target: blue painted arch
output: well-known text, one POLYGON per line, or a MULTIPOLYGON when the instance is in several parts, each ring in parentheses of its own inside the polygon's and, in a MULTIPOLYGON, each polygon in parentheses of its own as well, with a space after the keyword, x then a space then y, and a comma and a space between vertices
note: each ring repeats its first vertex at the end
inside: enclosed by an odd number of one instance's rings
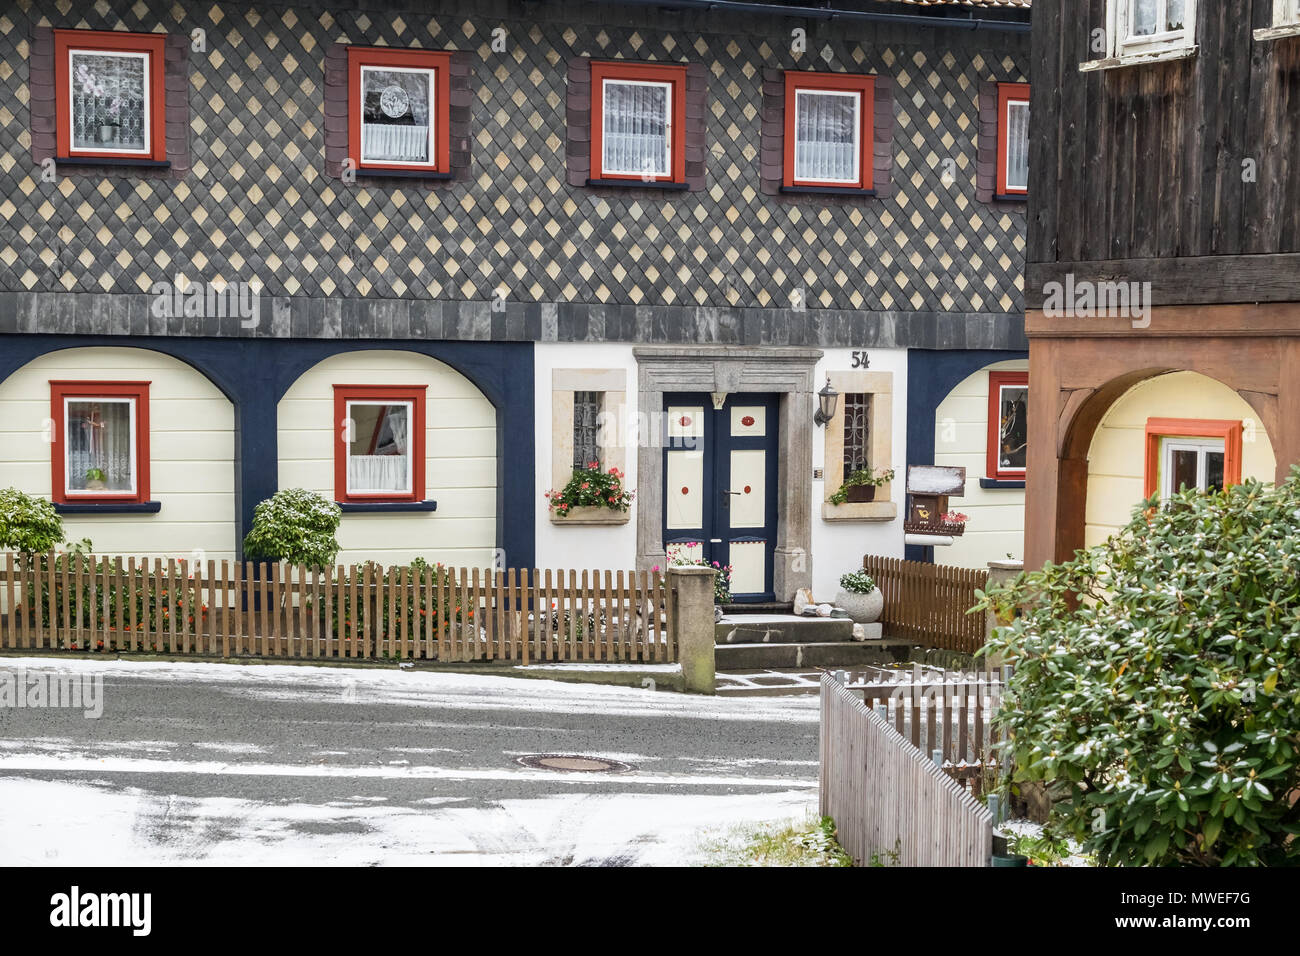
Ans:
POLYGON ((408 351, 446 363, 473 383, 496 408, 497 498, 497 545, 510 567, 531 567, 535 560, 535 444, 533 344, 529 343, 393 340, 212 339, 153 336, 76 336, 39 334, 3 337, 0 353, 0 382, 34 359, 53 352, 78 348, 136 348, 161 352, 185 363, 207 378, 233 403, 235 422, 235 496, 240 523, 235 544, 237 549, 251 525, 255 505, 278 491, 278 402, 299 377, 318 363, 335 355, 366 350, 408 351))
MULTIPOLYGON (((912 349, 908 351, 908 385, 906 459, 909 464, 928 465, 934 462, 935 438, 935 419, 938 407, 952 390, 969 376, 990 365, 1006 361, 1028 359, 1027 351, 1003 350, 934 350, 912 349)), ((934 548, 906 544, 904 554, 906 559, 934 563, 934 548)))

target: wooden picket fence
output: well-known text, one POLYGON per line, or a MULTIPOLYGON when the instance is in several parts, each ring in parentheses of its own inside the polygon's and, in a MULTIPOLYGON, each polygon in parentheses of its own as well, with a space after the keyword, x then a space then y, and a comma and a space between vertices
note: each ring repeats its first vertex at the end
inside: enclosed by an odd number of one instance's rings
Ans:
POLYGON ((108 557, 51 554, 28 562, 11 553, 0 559, 0 648, 162 653, 218 657, 335 658, 460 662, 488 660, 673 662, 677 656, 672 590, 655 574, 639 572, 514 569, 497 571, 425 565, 385 567, 373 563, 316 570, 273 563, 108 557))
POLYGON ((975 590, 987 587, 988 573, 987 569, 970 569, 870 555, 863 557, 863 569, 874 579, 884 598, 884 608, 880 619, 884 636, 912 641, 918 644, 973 654, 983 646, 986 640, 985 614, 966 612, 976 604, 975 590))
POLYGON ((991 670, 951 671, 915 663, 908 669, 869 667, 849 671, 845 686, 923 754, 940 760, 944 772, 977 795, 997 776, 999 763, 993 749, 999 738, 993 719, 1010 673, 991 670))
POLYGON ((835 820, 838 840, 857 865, 867 865, 874 855, 890 864, 895 852, 899 866, 988 866, 992 860, 992 813, 865 704, 861 695, 840 683, 834 675, 826 673, 821 676, 820 774, 820 813, 835 820))

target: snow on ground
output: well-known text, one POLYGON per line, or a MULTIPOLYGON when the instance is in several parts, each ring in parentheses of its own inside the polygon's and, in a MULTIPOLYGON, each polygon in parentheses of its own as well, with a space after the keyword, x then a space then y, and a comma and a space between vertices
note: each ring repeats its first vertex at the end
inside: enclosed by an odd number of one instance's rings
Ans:
POLYGON ((112 789, 105 783, 70 783, 7 779, 2 788, 5 812, 0 819, 0 857, 7 866, 220 865, 675 865, 706 862, 706 842, 741 825, 755 825, 778 818, 803 818, 815 809, 816 793, 797 791, 756 795, 601 794, 578 788, 572 794, 505 800, 490 808, 459 807, 456 798, 432 798, 419 808, 387 806, 371 797, 326 804, 274 804, 231 798, 161 798, 135 788, 112 789))
POLYGON ((206 684, 237 683, 249 685, 239 692, 262 699, 377 704, 442 705, 453 701, 458 708, 492 710, 553 710, 560 706, 569 714, 636 716, 673 716, 754 722, 817 722, 819 702, 816 698, 745 701, 618 686, 415 669, 269 664, 265 665, 194 662, 161 662, 107 659, 2 658, 0 670, 41 670, 104 675, 106 713, 111 707, 113 677, 165 681, 200 681, 206 684))

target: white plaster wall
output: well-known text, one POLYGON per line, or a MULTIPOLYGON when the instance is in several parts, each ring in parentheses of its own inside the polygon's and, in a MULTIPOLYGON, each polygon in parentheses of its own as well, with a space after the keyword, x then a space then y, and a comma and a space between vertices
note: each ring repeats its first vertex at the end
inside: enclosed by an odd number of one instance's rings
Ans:
MULTIPOLYGON (((907 351, 902 349, 868 349, 869 371, 893 373, 892 410, 892 462, 874 462, 876 468, 893 467, 898 475, 891 484, 891 495, 897 509, 897 517, 889 520, 863 521, 825 521, 822 507, 827 490, 823 479, 811 480, 811 566, 814 597, 819 601, 833 601, 839 590, 838 579, 844 572, 860 567, 864 553, 901 558, 903 554, 903 515, 905 504, 907 381, 907 351)), ((827 371, 852 371, 852 349, 828 348, 817 365, 813 391, 819 390, 825 382, 827 371)), ((810 420, 795 425, 813 430, 813 469, 825 468, 824 432, 810 420)))
POLYGON ((1271 443, 1251 406, 1227 385, 1197 373, 1187 371, 1158 376, 1135 385, 1113 404, 1099 424, 1090 444, 1085 533, 1085 547, 1100 544, 1130 521, 1133 508, 1144 499, 1146 419, 1153 417, 1223 420, 1240 420, 1244 422, 1242 450, 1242 476, 1271 482, 1275 476, 1276 461, 1271 443))
POLYGON ((559 525, 552 523, 544 493, 553 486, 552 382, 554 369, 624 369, 626 374, 625 422, 615 439, 623 446, 624 487, 638 490, 636 435, 634 429, 637 413, 637 374, 632 345, 628 344, 567 344, 539 343, 534 346, 536 447, 535 482, 537 499, 535 544, 537 568, 550 568, 632 570, 635 566, 636 544, 636 499, 627 513, 628 523, 617 525, 559 525))
POLYGON ((987 477, 988 375, 990 371, 1028 371, 1028 360, 1010 360, 989 365, 967 377, 952 390, 936 409, 934 465, 966 467, 966 495, 950 499, 949 508, 966 514, 970 519, 964 534, 955 538, 952 546, 934 548, 935 563, 984 569, 989 561, 1023 557, 1025 493, 1023 489, 982 489, 979 479, 987 477))
POLYGON ((97 553, 111 555, 191 558, 196 549, 208 560, 234 559, 236 530, 234 503, 234 416, 232 403, 203 374, 177 359, 145 348, 71 348, 47 354, 25 365, 0 384, 0 487, 13 487, 48 499, 52 496, 51 446, 46 440, 45 422, 50 416, 50 380, 143 381, 150 382, 150 494, 162 506, 157 514, 67 515, 63 520, 67 540, 91 539, 97 553))
POLYGON ((437 501, 436 513, 345 513, 339 530, 340 564, 374 559, 385 564, 407 563, 416 556, 460 567, 489 567, 493 562, 496 538, 496 409, 470 380, 445 363, 417 353, 391 350, 362 350, 331 356, 308 370, 288 390, 278 405, 279 488, 304 487, 334 500, 334 384, 426 385, 426 498, 437 501))

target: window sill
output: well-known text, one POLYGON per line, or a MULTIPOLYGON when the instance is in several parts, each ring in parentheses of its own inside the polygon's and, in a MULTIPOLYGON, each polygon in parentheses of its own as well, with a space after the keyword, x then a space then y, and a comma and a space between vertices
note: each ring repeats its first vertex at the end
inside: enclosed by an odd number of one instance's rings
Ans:
POLYGON ((630 519, 630 512, 621 512, 594 506, 585 506, 572 509, 563 517, 559 517, 553 512, 549 514, 550 522, 554 525, 611 526, 627 524, 630 519))
POLYGON ((1142 65, 1169 62, 1192 58, 1198 54, 1198 46, 1192 46, 1162 51, 1157 53, 1135 54, 1128 54, 1107 58, 1080 62, 1078 68, 1080 72, 1091 72, 1125 68, 1142 65))
POLYGON ((897 518, 897 505, 892 501, 879 501, 838 505, 825 501, 823 505, 823 521, 890 521, 897 518))
POLYGON ((671 191, 686 191, 689 187, 689 183, 660 180, 645 181, 638 179, 608 179, 590 178, 586 180, 586 186, 593 187, 655 189, 671 191))
POLYGON ((873 189, 866 189, 854 187, 809 186, 790 185, 782 185, 779 189, 780 194, 803 195, 833 195, 869 198, 877 196, 877 191, 873 189))
POLYGON ((992 200, 999 202, 1016 202, 1023 203, 1027 202, 1028 197, 1026 193, 1018 193, 1016 194, 993 194, 992 200))
POLYGON ((981 478, 978 483, 982 489, 1025 489, 1025 480, 981 478))
POLYGON ((446 172, 431 170, 416 170, 373 168, 362 166, 355 170, 357 177, 432 180, 452 180, 454 173, 446 172))
POLYGON ((123 167, 169 169, 171 165, 170 161, 122 157, 123 158, 81 156, 55 156, 55 163, 61 165, 123 167))
POLYGON ((438 503, 434 500, 423 501, 391 502, 335 502, 344 514, 352 513, 421 513, 436 512, 438 503))
POLYGON ((132 502, 125 502, 79 503, 53 503, 56 513, 70 515, 113 514, 150 514, 159 513, 161 506, 160 501, 132 502))
POLYGON ((1254 40, 1261 42, 1300 36, 1300 24, 1289 24, 1254 30, 1253 35, 1254 40))

